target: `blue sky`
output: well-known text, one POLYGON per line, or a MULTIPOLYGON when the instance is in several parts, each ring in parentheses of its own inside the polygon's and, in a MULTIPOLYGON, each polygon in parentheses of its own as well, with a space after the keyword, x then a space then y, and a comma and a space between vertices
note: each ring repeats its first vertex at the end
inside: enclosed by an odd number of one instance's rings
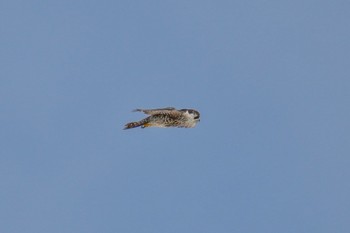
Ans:
POLYGON ((0 231, 6 233, 120 232, 127 233, 217 233, 269 233, 273 232, 296 233, 350 232, 350 106, 350 18, 348 1, 205 1, 22 1, 15 0, 0 2, 0 75, 1 79, 0 92, 0 185, 0 231), (167 106, 198 109, 201 113, 201 121, 195 129, 144 129, 122 130, 124 123, 142 118, 143 114, 130 112, 135 108, 154 108, 167 106))

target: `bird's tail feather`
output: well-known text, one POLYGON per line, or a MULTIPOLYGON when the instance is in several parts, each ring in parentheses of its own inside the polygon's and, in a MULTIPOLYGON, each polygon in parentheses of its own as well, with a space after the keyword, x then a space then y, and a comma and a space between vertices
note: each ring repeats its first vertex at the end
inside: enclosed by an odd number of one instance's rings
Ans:
POLYGON ((140 121, 136 122, 131 122, 126 124, 124 128, 124 130, 126 129, 130 129, 138 127, 142 126, 140 127, 144 128, 149 126, 148 124, 149 120, 147 118, 140 121))
POLYGON ((127 123, 124 128, 124 130, 127 129, 135 128, 144 125, 139 122, 129 122, 131 123, 127 123))

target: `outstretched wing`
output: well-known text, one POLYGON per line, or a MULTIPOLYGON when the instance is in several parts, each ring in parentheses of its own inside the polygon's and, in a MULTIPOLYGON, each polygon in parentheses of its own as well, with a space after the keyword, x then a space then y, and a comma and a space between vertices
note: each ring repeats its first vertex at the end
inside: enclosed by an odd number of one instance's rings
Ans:
POLYGON ((151 109, 137 109, 133 110, 134 112, 139 111, 144 113, 148 115, 163 114, 167 114, 173 111, 175 111, 177 110, 173 107, 165 107, 167 108, 151 109))

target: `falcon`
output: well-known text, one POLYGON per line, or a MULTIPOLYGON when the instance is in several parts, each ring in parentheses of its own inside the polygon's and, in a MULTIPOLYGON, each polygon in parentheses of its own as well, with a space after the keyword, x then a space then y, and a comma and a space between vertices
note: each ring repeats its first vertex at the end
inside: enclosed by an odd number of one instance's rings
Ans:
POLYGON ((158 127, 162 128, 171 127, 187 128, 191 128, 195 127, 200 120, 200 113, 193 109, 182 109, 178 110, 172 107, 165 107, 167 108, 151 109, 136 109, 132 111, 137 112, 142 112, 150 116, 136 122, 131 122, 126 124, 124 129, 129 129, 139 127, 143 128, 150 127, 158 127))

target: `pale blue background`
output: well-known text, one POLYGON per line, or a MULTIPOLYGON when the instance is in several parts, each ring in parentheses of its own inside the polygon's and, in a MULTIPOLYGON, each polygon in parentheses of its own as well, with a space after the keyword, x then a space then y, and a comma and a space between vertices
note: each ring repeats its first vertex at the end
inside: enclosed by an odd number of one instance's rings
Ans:
POLYGON ((186 1, 182 0, 136 1, 67 1, 27 1, 9 0, 0 2, 0 75, 1 79, 0 94, 0 233, 7 233, 201 233, 324 233, 350 233, 350 2, 345 0, 237 1, 186 1), (126 122, 141 119, 144 115, 130 112, 135 108, 168 107, 199 109, 202 121, 195 129, 147 129, 121 130, 126 122))

